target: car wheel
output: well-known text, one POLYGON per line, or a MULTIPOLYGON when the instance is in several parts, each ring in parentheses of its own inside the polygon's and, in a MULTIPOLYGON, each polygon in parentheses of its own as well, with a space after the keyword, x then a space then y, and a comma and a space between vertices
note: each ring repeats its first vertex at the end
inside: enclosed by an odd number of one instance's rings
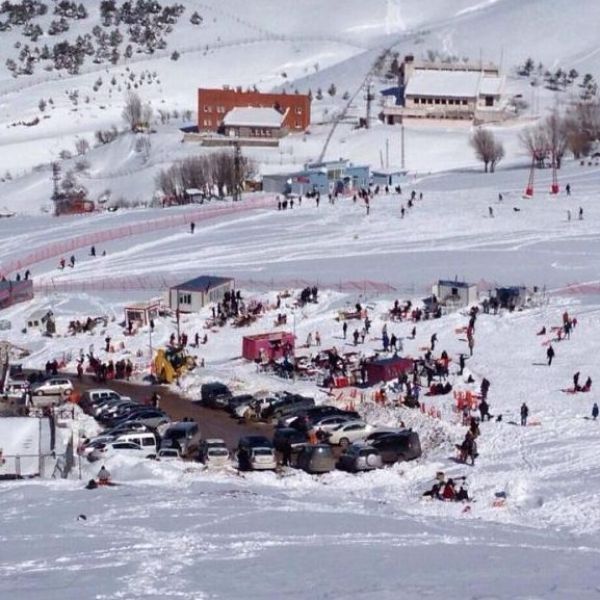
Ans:
POLYGON ((36 396, 43 396, 45 395, 43 391, 40 390, 35 392, 36 396))
POLYGON ((339 444, 342 448, 347 448, 350 444, 350 443, 349 439, 344 437, 345 438, 341 438, 339 444))
POLYGON ((375 468, 378 462, 377 457, 375 454, 371 454, 367 456, 366 461, 367 466, 371 468, 375 468))

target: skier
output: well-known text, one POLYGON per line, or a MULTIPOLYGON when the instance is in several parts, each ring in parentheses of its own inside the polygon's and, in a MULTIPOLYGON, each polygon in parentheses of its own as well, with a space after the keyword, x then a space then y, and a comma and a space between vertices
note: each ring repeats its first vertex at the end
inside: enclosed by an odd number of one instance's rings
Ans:
POLYGON ((525 402, 521 406, 520 410, 521 420, 521 426, 526 426, 527 424, 527 420, 529 412, 529 410, 525 402))
POLYGON ((435 333, 431 336, 430 341, 431 347, 431 351, 433 351, 435 347, 435 344, 437 340, 437 334, 435 333))
POLYGON ((599 411, 598 404, 596 403, 593 404, 592 412, 592 416, 593 420, 597 420, 598 414, 599 416, 599 411))
POLYGON ((546 353, 547 354, 548 366, 551 366, 553 358, 554 358, 555 354, 555 352, 551 344, 549 346, 546 353))

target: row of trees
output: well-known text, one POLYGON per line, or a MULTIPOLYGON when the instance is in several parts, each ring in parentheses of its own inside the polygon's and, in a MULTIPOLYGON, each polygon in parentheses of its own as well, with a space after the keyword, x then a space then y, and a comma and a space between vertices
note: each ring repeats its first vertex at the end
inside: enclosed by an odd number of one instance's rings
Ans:
POLYGON ((195 188, 203 191, 207 197, 215 194, 222 198, 236 189, 241 189, 244 180, 255 172, 255 165, 247 157, 241 157, 239 165, 236 170, 234 153, 225 151, 203 156, 189 157, 175 163, 167 169, 160 171, 156 178, 156 188, 165 196, 177 202, 184 202, 186 198, 186 189, 195 188))
MULTIPOLYGON (((595 143, 600 140, 600 101, 594 102, 580 102, 570 106, 563 114, 556 110, 534 126, 525 128, 519 135, 519 143, 537 167, 542 168, 555 164, 557 168, 561 167, 564 156, 568 151, 577 159, 588 155, 593 149, 595 143)), ((471 137, 470 142, 478 159, 483 163, 485 172, 494 172, 496 166, 504 156, 504 148, 491 131, 484 128, 478 128, 471 137)))

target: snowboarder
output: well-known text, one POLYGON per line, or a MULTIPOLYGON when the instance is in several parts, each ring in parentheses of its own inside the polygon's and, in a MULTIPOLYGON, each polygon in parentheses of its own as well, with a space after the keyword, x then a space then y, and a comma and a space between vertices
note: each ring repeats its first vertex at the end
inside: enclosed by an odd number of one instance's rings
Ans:
POLYGON ((529 412, 529 410, 525 402, 521 406, 520 410, 521 422, 521 426, 526 426, 529 412))
POLYGON ((555 354, 555 352, 551 344, 549 346, 546 353, 547 354, 548 366, 551 366, 553 358, 554 358, 555 354))
POLYGON ((597 420, 599 414, 599 410, 597 402, 593 404, 592 412, 592 416, 593 420, 597 420))

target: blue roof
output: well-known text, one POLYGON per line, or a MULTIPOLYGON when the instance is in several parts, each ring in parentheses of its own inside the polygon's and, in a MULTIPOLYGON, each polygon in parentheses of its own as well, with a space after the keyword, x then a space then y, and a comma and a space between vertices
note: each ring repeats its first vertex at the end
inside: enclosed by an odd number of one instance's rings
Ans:
POLYGON ((467 288, 471 287, 476 284, 472 284, 465 282, 461 281, 449 280, 439 280, 438 285, 446 287, 463 288, 467 288))
POLYGON ((207 291, 214 288, 233 281, 233 278, 203 275, 173 287, 172 289, 191 291, 207 291))

